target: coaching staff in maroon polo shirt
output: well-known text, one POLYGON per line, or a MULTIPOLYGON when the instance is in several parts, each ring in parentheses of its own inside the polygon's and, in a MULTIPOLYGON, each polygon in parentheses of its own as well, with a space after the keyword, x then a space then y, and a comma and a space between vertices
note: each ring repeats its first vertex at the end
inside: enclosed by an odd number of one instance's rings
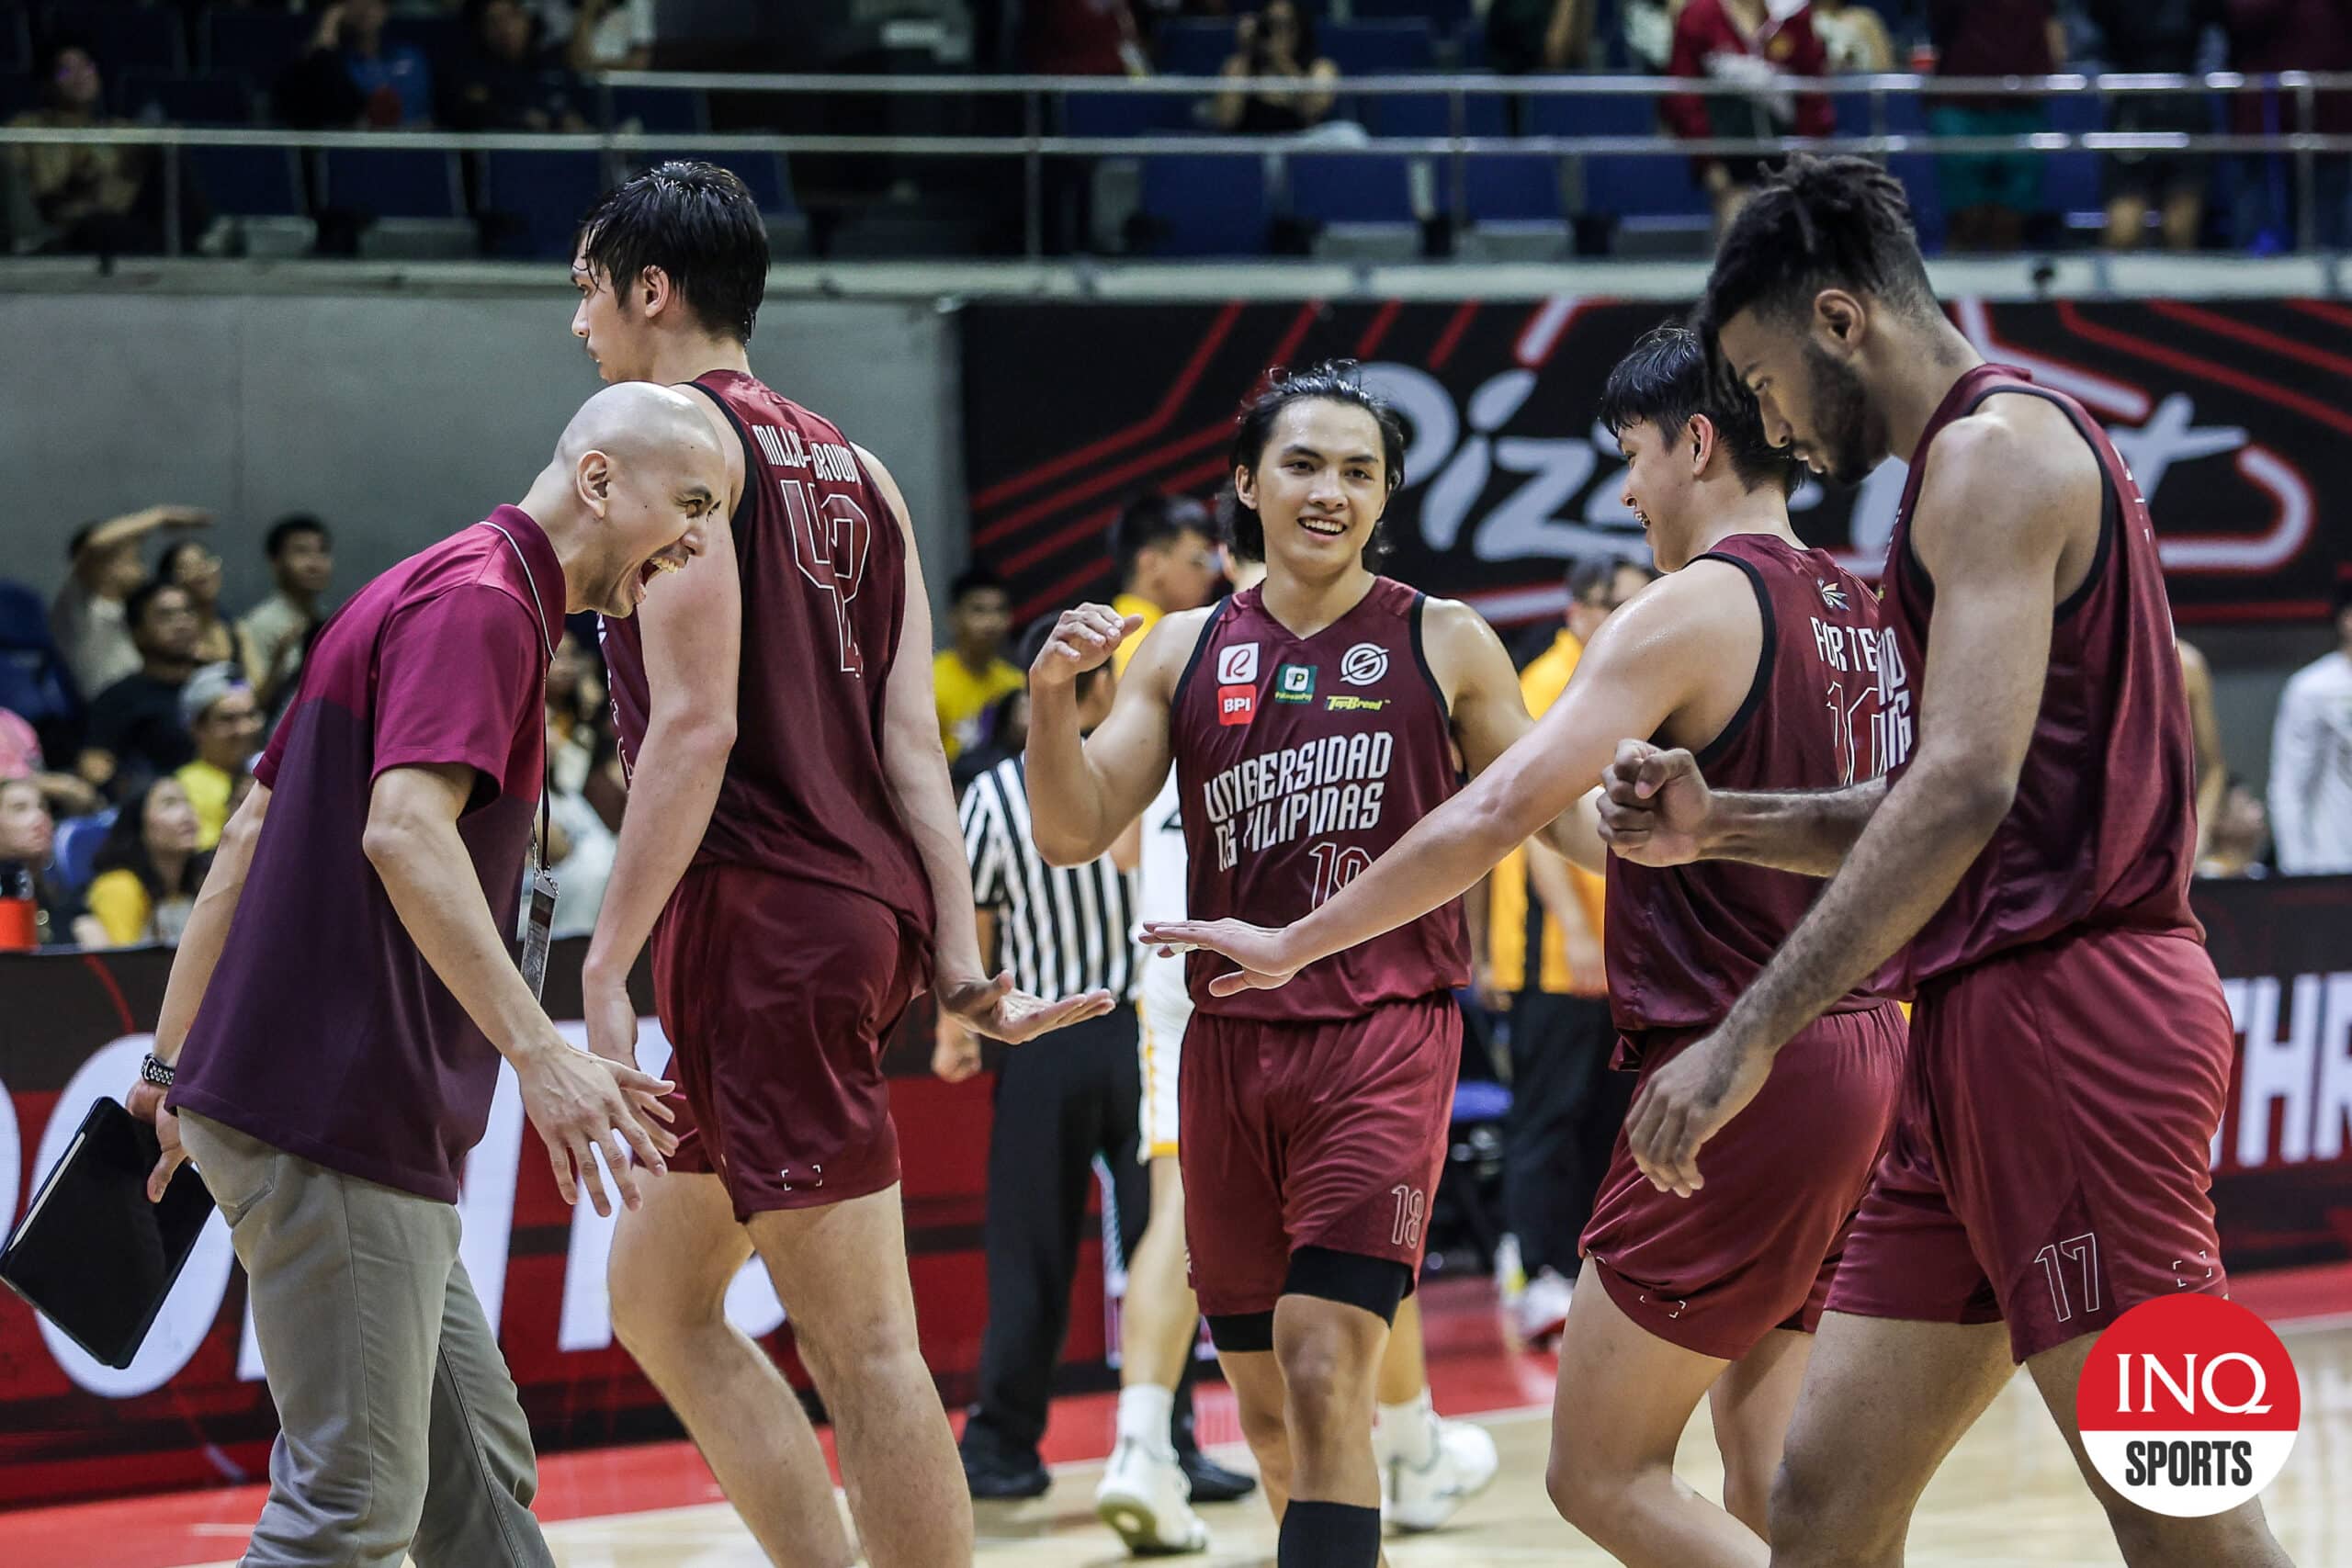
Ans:
POLYGON ((706 418, 682 392, 636 383, 603 390, 579 412, 526 497, 391 569, 365 588, 318 635, 293 705, 254 771, 255 787, 231 823, 178 952, 133 1110, 154 1118, 166 1149, 154 1191, 186 1151, 229 1220, 281 1430, 271 1459, 271 1491, 243 1562, 255 1568, 395 1568, 400 1563, 537 1566, 552 1562, 528 1506, 537 1483, 528 1430, 494 1337, 458 1258, 459 1166, 485 1125, 502 1055, 512 1066, 568 1201, 584 1186, 601 1213, 610 1210, 599 1161, 630 1206, 638 1190, 621 1143, 657 1170, 675 1141, 653 1120, 668 1084, 573 1048, 558 1034, 511 950, 544 774, 543 682, 566 610, 629 615, 655 576, 701 552, 703 526, 728 491, 725 458, 706 418))

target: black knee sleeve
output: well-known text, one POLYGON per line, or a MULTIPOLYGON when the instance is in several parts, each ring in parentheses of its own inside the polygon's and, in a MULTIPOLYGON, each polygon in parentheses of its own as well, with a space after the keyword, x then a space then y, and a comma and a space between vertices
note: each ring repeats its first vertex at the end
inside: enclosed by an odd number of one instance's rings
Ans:
POLYGON ((1271 1352, 1273 1348, 1273 1312, 1268 1311, 1234 1314, 1204 1314, 1214 1346, 1221 1353, 1271 1352))
POLYGON ((1409 1267, 1399 1261, 1315 1247, 1303 1247, 1293 1253, 1283 1293, 1305 1295, 1361 1308, 1393 1325, 1395 1314, 1413 1279, 1409 1267))

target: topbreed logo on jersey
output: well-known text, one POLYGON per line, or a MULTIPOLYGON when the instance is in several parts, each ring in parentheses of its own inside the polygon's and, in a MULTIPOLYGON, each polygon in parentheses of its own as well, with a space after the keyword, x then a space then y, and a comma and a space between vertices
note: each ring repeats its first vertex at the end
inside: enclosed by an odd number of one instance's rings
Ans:
POLYGON ((2276 1479, 2290 1455, 2300 1423, 2301 1393, 2297 1371, 2278 1337, 2254 1312, 2219 1296, 2188 1294, 2149 1302, 2126 1313, 2099 1337, 2079 1380, 2075 1409, 2086 1449, 2102 1478, 2133 1502, 2155 1513, 2184 1518, 2217 1514, 2248 1502, 2276 1479))

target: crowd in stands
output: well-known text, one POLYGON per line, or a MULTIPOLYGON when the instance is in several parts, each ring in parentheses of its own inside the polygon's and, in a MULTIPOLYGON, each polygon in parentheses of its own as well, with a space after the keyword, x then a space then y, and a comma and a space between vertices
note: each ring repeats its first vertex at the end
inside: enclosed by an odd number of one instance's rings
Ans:
MULTIPOLYGON (((1408 100, 1347 93, 1350 76, 1433 70, 1495 73, 1632 72, 1738 85, 1738 95, 1677 93, 1538 112, 1512 98, 1483 99, 1473 134, 1657 134, 1679 139, 1894 133, 2020 137, 2045 130, 2283 132, 2298 129, 2296 103, 2279 93, 2058 98, 1959 93, 1872 103, 1838 87, 1842 74, 1899 71, 1935 76, 2032 76, 2055 72, 2352 71, 2352 7, 2333 0, 906 0, 968 38, 963 68, 1113 77, 1170 73, 1252 80, 1193 102, 1159 97, 1121 130, 1159 135, 1203 131, 1306 138, 1442 132, 1408 100)), ((652 0, 0 0, 0 113, 25 126, 94 127, 136 120, 349 129, 535 131, 822 129, 775 100, 735 102, 718 126, 703 94, 609 95, 590 79, 595 72, 707 60, 656 35, 652 0)), ((564 221, 600 173, 446 158, 413 165, 208 154, 181 160, 172 203, 158 148, 60 144, 10 149, 1 224, 8 249, 86 254, 234 251, 256 217, 308 219, 323 254, 359 250, 357 236, 385 220, 457 224, 466 254, 546 256, 569 243, 564 221)), ((1989 252, 2098 239, 2110 247, 2288 249, 2304 233, 2301 174, 2284 155, 2016 152, 1895 156, 1930 244, 1989 252)), ((1670 171, 1659 157, 1630 158, 1622 197, 1605 168, 1566 176, 1567 194, 1532 204, 1565 220, 1599 219, 1603 250, 1621 223, 1690 211, 1719 227, 1767 164, 1763 158, 1703 155, 1670 171)), ((2352 158, 2323 156, 2315 168, 2309 232, 2329 248, 2346 242, 2352 158)), ((748 179, 778 220, 801 217, 794 188, 813 165, 764 158, 748 179)), ((855 175, 889 182, 978 185, 967 165, 855 175)), ((2352 93, 2323 93, 2312 105, 2314 130, 2352 129, 2352 93)), ((966 116, 958 130, 989 129, 989 104, 890 111, 966 116)), ((1057 205, 1087 204, 1075 163, 1047 190, 1057 205)), ((1084 214, 1053 223, 1059 244, 1090 245, 1084 214)), ((804 52, 773 62, 799 71, 852 63, 804 52)), ((1147 223, 1121 243, 1176 254, 1147 223)), ((816 210, 826 208, 837 170, 816 165, 816 210)), ((853 12, 846 0, 809 0, 819 20, 853 12)), ((1017 239, 1017 224, 974 239, 981 249, 1017 239)), ((1286 243, 1244 227, 1239 249, 1286 243)), ((1473 209, 1498 178, 1466 182, 1473 209)), ((1363 162, 1364 185, 1380 186, 1389 172, 1363 162)))

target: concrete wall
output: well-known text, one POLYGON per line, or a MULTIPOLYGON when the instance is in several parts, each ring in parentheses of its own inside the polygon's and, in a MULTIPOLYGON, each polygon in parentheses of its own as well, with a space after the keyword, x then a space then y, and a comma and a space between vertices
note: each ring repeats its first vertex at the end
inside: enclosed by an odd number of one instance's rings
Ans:
MULTIPOLYGON (((79 524, 164 501, 207 506, 218 514, 213 543, 227 565, 226 602, 238 610, 269 587, 259 540, 273 518, 294 510, 319 513, 336 532, 338 597, 402 556, 523 494, 572 411, 599 386, 594 368, 568 332, 572 294, 553 286, 472 295, 66 292, 0 294, 0 533, 8 546, 0 571, 51 592, 62 578, 67 538, 79 524)), ((962 563, 966 530, 951 319, 928 304, 773 299, 751 349, 754 369, 778 389, 822 412, 888 464, 909 499, 934 586, 962 563)))

